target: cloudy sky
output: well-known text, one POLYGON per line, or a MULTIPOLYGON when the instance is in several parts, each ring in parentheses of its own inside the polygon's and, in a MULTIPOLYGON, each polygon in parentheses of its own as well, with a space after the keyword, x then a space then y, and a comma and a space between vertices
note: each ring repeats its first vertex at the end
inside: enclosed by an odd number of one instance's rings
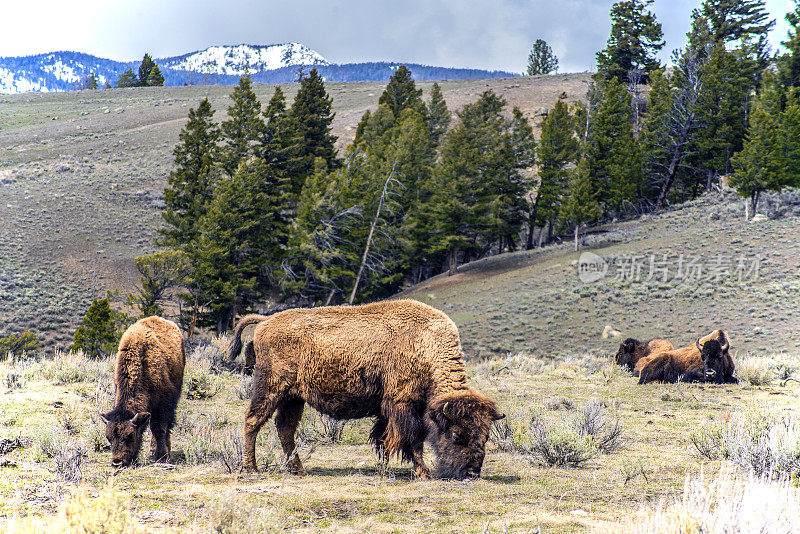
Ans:
MULTIPOLYGON (((610 29, 609 10, 614 0, 179 0, 28 0, 5 2, 0 11, 0 56, 26 55, 57 50, 75 50, 113 59, 134 60, 149 52, 157 57, 177 55, 218 44, 300 42, 314 49, 330 61, 339 63, 377 60, 404 61, 436 65, 523 71, 532 42, 541 37, 550 43, 561 61, 561 72, 581 71, 593 68, 595 52, 603 48, 610 29)), ((671 50, 684 44, 691 9, 700 4, 699 0, 656 0, 653 7, 664 30, 667 43, 663 55, 666 60, 671 50)), ((786 35, 785 13, 794 8, 794 0, 767 0, 768 9, 779 22, 770 39, 776 46, 786 35)))

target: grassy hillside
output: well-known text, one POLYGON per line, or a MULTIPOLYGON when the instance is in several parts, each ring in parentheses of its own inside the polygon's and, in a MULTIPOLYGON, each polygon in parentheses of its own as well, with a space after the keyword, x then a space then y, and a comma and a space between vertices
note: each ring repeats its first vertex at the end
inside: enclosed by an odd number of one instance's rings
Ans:
MULTIPOLYGON (((63 346, 74 329, 77 316, 85 310, 89 299, 109 288, 129 292, 136 280, 133 258, 154 250, 153 240, 161 223, 162 194, 172 162, 172 151, 189 110, 206 96, 213 104, 218 122, 224 119, 231 87, 215 86, 140 88, 0 96, 0 296, 4 304, 0 309, 0 333, 30 328, 63 346)), ((578 74, 528 78, 441 82, 450 110, 457 109, 490 88, 521 109, 537 123, 537 115, 552 105, 563 91, 571 102, 585 95, 587 75, 578 74)), ((327 83, 336 116, 333 126, 341 150, 352 139, 358 122, 365 111, 376 106, 385 83, 327 83)), ((273 86, 255 84, 256 93, 264 105, 272 95, 273 86)), ((289 102, 293 99, 298 84, 284 84, 289 102)), ((427 95, 431 83, 420 83, 427 95)))
POLYGON ((720 327, 731 333, 733 353, 765 353, 800 350, 800 195, 791 191, 769 200, 765 209, 775 218, 745 223, 743 202, 732 193, 708 195, 670 211, 607 227, 609 232, 590 237, 587 250, 609 260, 608 276, 594 283, 582 283, 577 270, 578 254, 572 252, 572 242, 538 251, 497 256, 465 266, 453 277, 441 275, 402 294, 445 310, 459 325, 468 357, 481 358, 523 350, 541 356, 556 355, 565 350, 614 350, 621 339, 600 337, 607 324, 627 338, 668 337, 676 345, 689 345, 700 335, 720 327), (689 269, 690 262, 701 270, 689 269))

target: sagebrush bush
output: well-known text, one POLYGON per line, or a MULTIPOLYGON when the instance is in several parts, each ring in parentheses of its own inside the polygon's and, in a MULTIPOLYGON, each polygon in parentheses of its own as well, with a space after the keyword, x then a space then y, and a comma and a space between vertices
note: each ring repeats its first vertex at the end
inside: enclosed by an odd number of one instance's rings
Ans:
POLYGON ((64 446, 61 438, 54 430, 44 428, 38 431, 34 437, 34 455, 33 457, 36 462, 41 463, 54 458, 64 450, 64 446))
POLYGON ((218 382, 218 379, 207 371, 200 369, 195 369, 189 378, 186 389, 186 398, 200 400, 213 398, 219 392, 221 388, 218 382))
POLYGON ((750 470, 755 476, 776 478, 800 475, 800 413, 772 415, 754 408, 729 415, 719 422, 709 422, 701 429, 691 434, 690 439, 696 450, 701 456, 711 459, 727 459, 740 468, 750 470))
POLYGON ((790 481, 776 481, 755 477, 742 480, 725 471, 707 480, 702 474, 698 477, 687 477, 681 497, 673 502, 665 502, 656 507, 642 510, 632 519, 621 525, 609 526, 602 530, 610 534, 772 534, 784 534, 800 532, 800 490, 790 481))
POLYGON ((285 531, 285 526, 274 511, 265 509, 262 505, 255 505, 244 503, 241 494, 233 491, 225 494, 218 500, 210 503, 211 531, 218 534, 254 534, 264 532, 281 532, 285 531))
POLYGON ((72 352, 64 352, 57 350, 52 360, 45 361, 42 366, 41 373, 44 378, 64 384, 98 380, 101 375, 107 371, 108 363, 108 359, 90 360, 82 351, 72 352))
POLYGON ((764 357, 747 357, 739 360, 736 364, 736 374, 740 382, 747 383, 754 386, 763 386, 771 384, 774 377, 775 363, 773 359, 764 357))
POLYGON ((75 447, 66 447, 59 451, 54 458, 57 473, 64 481, 75 483, 79 482, 82 478, 84 460, 86 459, 86 451, 80 446, 75 447))
POLYGON ((341 420, 336 420, 324 414, 320 414, 314 410, 306 410, 296 433, 297 440, 302 444, 309 443, 341 443, 344 430, 347 421, 341 420))
POLYGON ((591 401, 572 412, 557 412, 549 418, 540 413, 526 414, 519 412, 495 424, 490 434, 490 439, 499 449, 520 454, 535 465, 578 467, 601 454, 610 454, 622 448, 622 429, 617 419, 608 416, 605 404, 599 401, 591 401))

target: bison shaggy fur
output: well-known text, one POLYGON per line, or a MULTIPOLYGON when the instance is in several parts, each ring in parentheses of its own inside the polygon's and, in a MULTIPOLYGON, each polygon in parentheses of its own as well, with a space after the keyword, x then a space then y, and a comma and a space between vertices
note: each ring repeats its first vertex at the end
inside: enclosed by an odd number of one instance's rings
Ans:
POLYGON ((716 330, 706 336, 699 339, 692 345, 650 356, 639 361, 636 366, 639 371, 639 384, 645 384, 651 382, 662 382, 666 383, 679 381, 696 382, 739 383, 737 379, 733 376, 735 365, 729 353, 729 339, 724 330, 716 330))
POLYGON ((479 477, 492 422, 502 417, 494 401, 468 387, 457 327, 443 312, 410 299, 348 307, 328 307, 287 310, 271 316, 246 316, 237 325, 229 350, 229 358, 234 359, 241 349, 241 332, 248 324, 257 324, 253 334, 254 362, 253 393, 244 424, 244 460, 246 470, 256 470, 255 445, 257 434, 265 422, 275 413, 275 422, 290 472, 304 475, 304 469, 297 455, 294 435, 306 403, 320 412, 337 419, 376 418, 370 437, 384 463, 393 454, 413 463, 415 476, 428 479, 430 471, 423 461, 423 445, 427 439, 437 453, 439 475, 445 478, 479 477))
POLYGON ((632 338, 627 338, 620 346, 618 352, 615 357, 615 364, 626 367, 629 371, 633 371, 638 361, 648 356, 667 351, 674 350, 672 343, 665 339, 654 338, 646 342, 642 342, 632 338))
POLYGON ((114 409, 102 416, 106 423, 106 436, 111 446, 112 467, 126 467, 138 458, 144 432, 149 422, 152 437, 151 450, 155 461, 166 461, 170 459, 170 433, 175 421, 175 412, 181 390, 185 364, 185 355, 181 331, 175 323, 153 315, 138 321, 127 329, 120 342, 117 355, 114 377, 116 389, 114 409))

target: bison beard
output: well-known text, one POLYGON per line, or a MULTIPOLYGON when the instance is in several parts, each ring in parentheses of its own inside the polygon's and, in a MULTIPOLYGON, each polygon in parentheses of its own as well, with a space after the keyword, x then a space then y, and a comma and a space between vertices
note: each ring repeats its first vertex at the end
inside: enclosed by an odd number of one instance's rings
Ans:
POLYGON ((296 454, 295 433, 306 402, 319 411, 338 419, 376 418, 369 437, 384 462, 393 454, 413 463, 415 476, 429 478, 430 471, 423 461, 423 446, 426 439, 430 440, 439 458, 439 475, 448 478, 465 478, 479 476, 491 423, 501 417, 494 402, 467 386, 457 329, 445 314, 421 303, 406 300, 385 302, 355 307, 333 307, 288 310, 267 318, 260 316, 246 316, 237 325, 229 350, 229 357, 233 360, 241 349, 241 332, 248 324, 256 324, 253 345, 255 358, 253 395, 245 420, 245 469, 256 470, 255 441, 260 428, 275 412, 275 423, 290 472, 304 474, 303 466, 296 454))
POLYGON ((175 421, 175 411, 181 391, 185 362, 182 334, 176 324, 156 316, 139 320, 127 329, 120 342, 117 357, 114 377, 116 389, 114 410, 102 415, 106 425, 106 436, 111 446, 112 467, 126 467, 137 460, 144 432, 149 424, 152 433, 151 450, 156 461, 170 459, 170 433, 175 421))

